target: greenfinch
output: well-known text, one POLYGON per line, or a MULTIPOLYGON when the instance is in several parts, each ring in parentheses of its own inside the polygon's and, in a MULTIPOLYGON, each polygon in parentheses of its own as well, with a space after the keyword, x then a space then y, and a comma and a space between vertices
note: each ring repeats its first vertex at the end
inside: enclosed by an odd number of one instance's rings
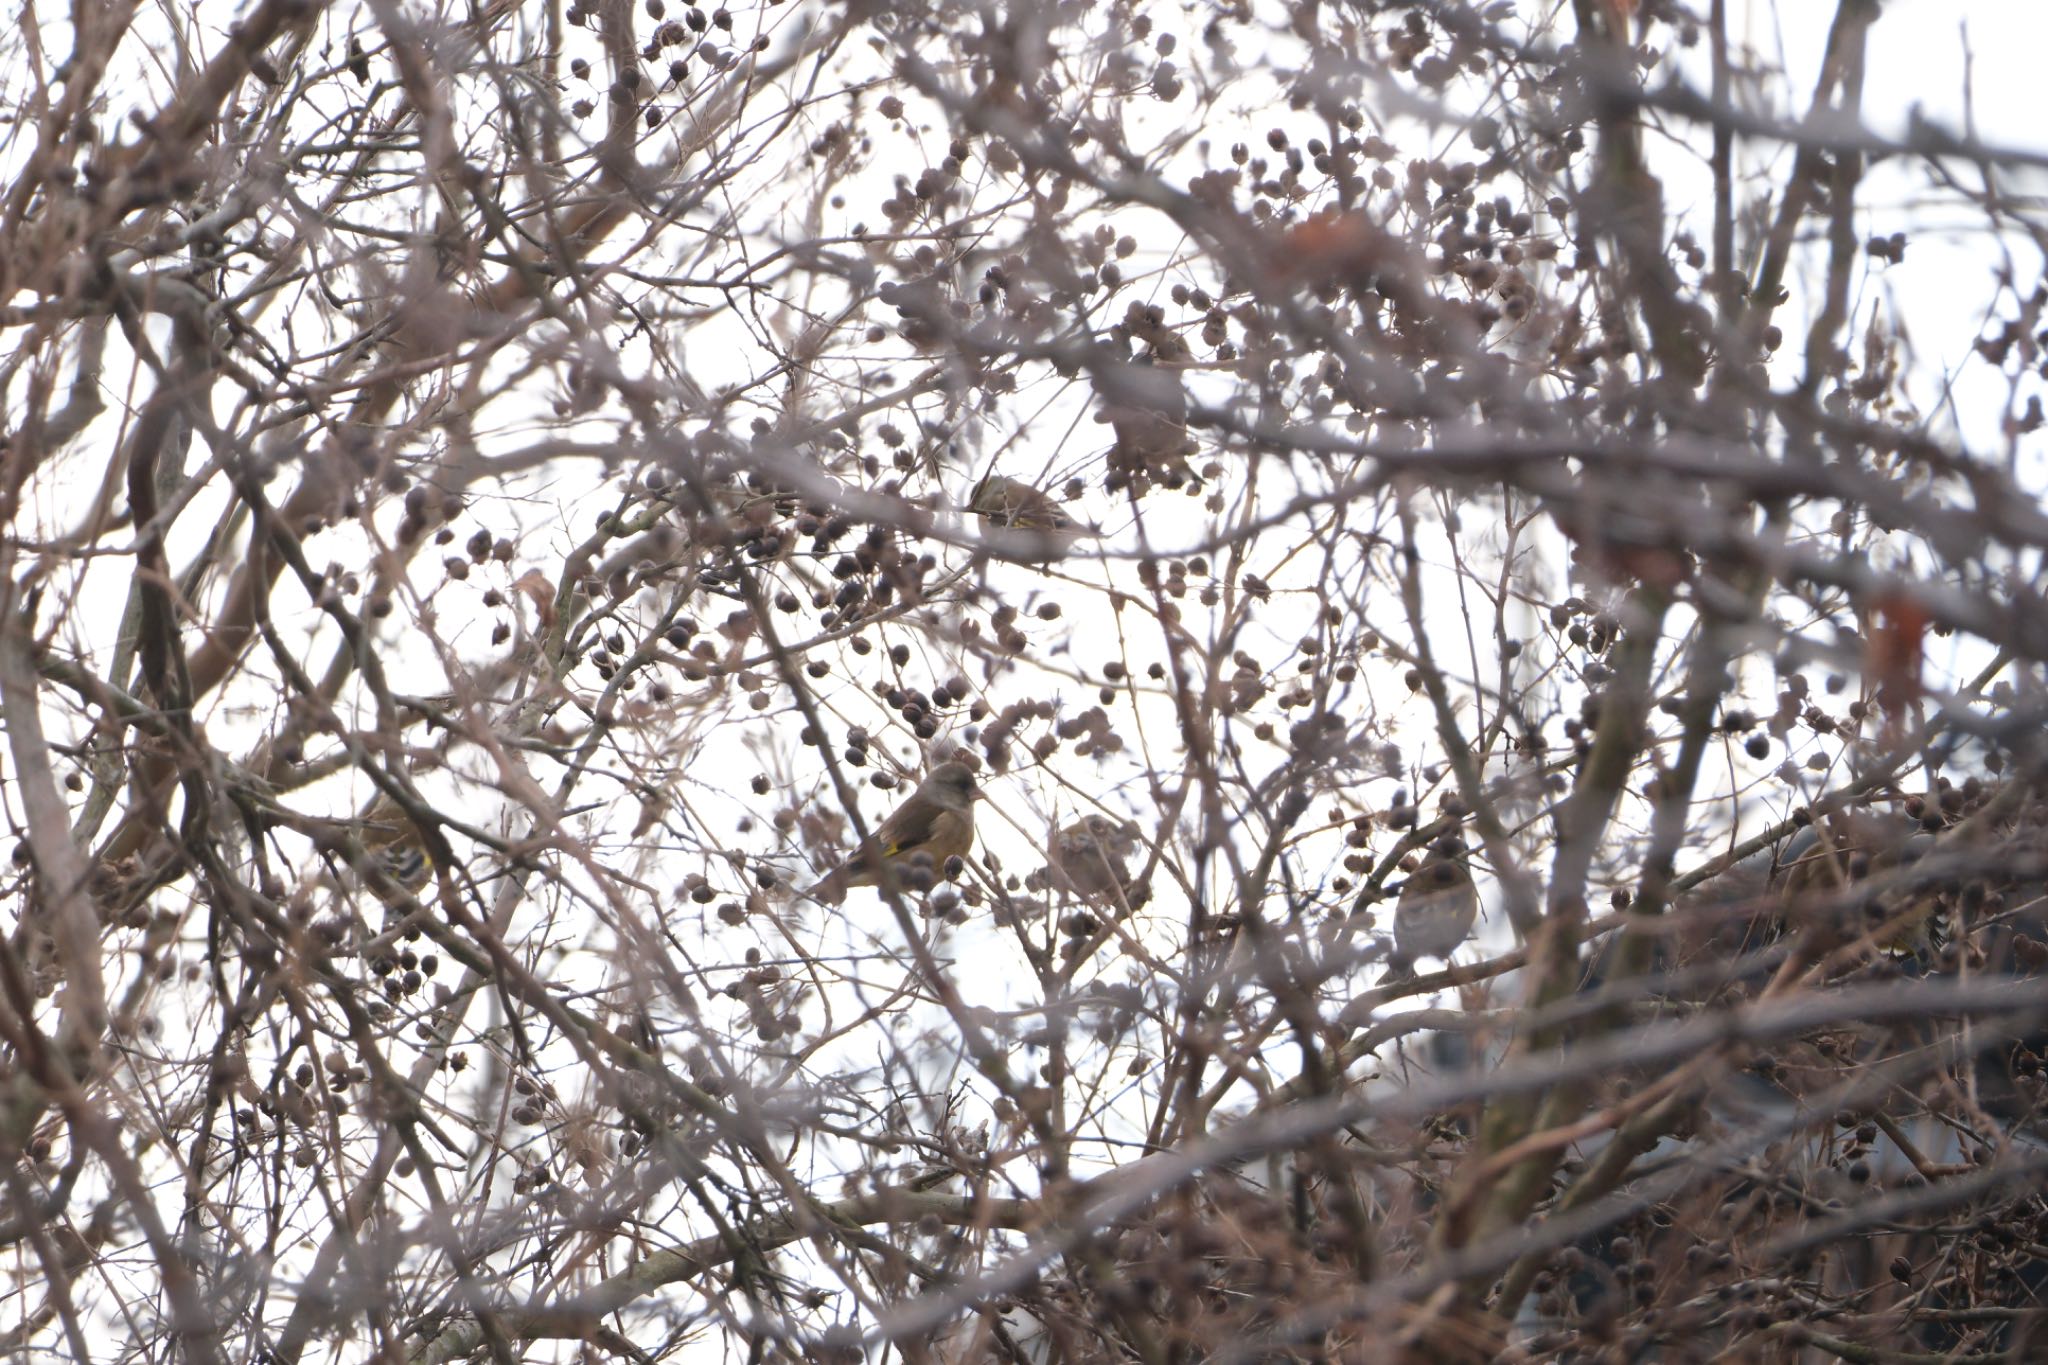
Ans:
MULTIPOLYGON (((1935 837, 1910 819, 1867 811, 1837 816, 1824 831, 1819 823, 1806 826, 1789 842, 1779 860, 1783 901, 1789 917, 1808 914, 1846 899, 1860 903, 1868 927, 1883 930, 1878 947, 1894 956, 1914 956, 1941 946, 1946 932, 1940 886, 1904 886, 1890 887, 1871 900, 1856 896, 1849 889, 1866 878, 1890 873, 1914 863, 1934 849, 1935 837)), ((1840 928, 1859 933, 1858 925, 1846 924, 1840 928)))
POLYGON ((1052 840, 1043 879, 1046 886, 1073 894, 1084 900, 1128 904, 1132 895, 1129 861, 1138 844, 1136 828, 1092 813, 1060 829, 1052 840))
POLYGON ((938 765, 900 806, 873 830, 867 845, 830 871, 804 894, 836 905, 850 888, 883 884, 885 876, 904 889, 924 889, 943 875, 947 860, 967 855, 974 838, 973 804, 981 795, 973 771, 957 759, 938 765))
POLYGON ((425 851, 415 842, 406 842, 387 846, 377 851, 375 856, 378 869, 393 882, 406 891, 416 893, 428 883, 432 874, 432 863, 425 851))
POLYGON ((1064 554, 1076 539, 1097 532, 1075 520, 1050 495, 1026 482, 991 473, 978 482, 970 498, 969 508, 991 526, 1019 533, 1015 538, 1021 550, 1050 557, 1064 554))
POLYGON ((1104 404, 1094 420, 1111 425, 1116 440, 1109 458, 1112 469, 1132 478, 1142 478, 1176 488, 1196 479, 1185 458, 1200 447, 1189 436, 1187 425, 1188 398, 1177 373, 1153 364, 1149 357, 1135 362, 1111 362, 1103 367, 1097 382, 1104 404))
POLYGON ((1074 522, 1051 496, 1023 481, 991 473, 977 484, 971 496, 970 509, 995 526, 1041 531, 1065 531, 1073 527, 1074 522))
POLYGON ((1124 360, 1112 346, 1110 357, 1091 371, 1104 405, 1094 420, 1111 425, 1116 440, 1108 458, 1112 473, 1140 488, 1153 482, 1176 488, 1201 482, 1186 459, 1200 449, 1188 432, 1188 397, 1176 368, 1192 361, 1194 353, 1185 338, 1166 323, 1162 309, 1132 301, 1110 335, 1125 348, 1142 347, 1135 360, 1124 360))
POLYGON ((390 898, 393 889, 410 894, 419 892, 433 878, 433 863, 414 824, 403 816, 387 798, 381 798, 346 829, 359 844, 363 857, 359 860, 349 856, 353 880, 382 898, 390 898))

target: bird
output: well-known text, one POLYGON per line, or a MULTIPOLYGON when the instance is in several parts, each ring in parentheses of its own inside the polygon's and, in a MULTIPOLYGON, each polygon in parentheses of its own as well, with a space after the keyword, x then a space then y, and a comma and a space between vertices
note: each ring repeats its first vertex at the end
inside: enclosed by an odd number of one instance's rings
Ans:
POLYGON ((378 871, 405 891, 415 893, 422 889, 432 877, 432 861, 422 847, 414 842, 403 842, 382 847, 374 855, 378 871))
POLYGON ((1780 854, 1781 896, 1788 918, 1810 921, 1817 913, 1828 917, 1830 931, 1882 929, 1877 946, 1888 955, 1912 957, 1940 948, 1946 937, 1941 886, 1922 884, 1900 873, 1935 849, 1935 836, 1910 818, 1874 812, 1854 812, 1837 817, 1825 832, 1818 823, 1804 826, 1780 854), (1883 888, 1874 897, 1856 890, 1857 884, 1874 877, 1901 880, 1901 885, 1883 888))
POLYGON ((414 831, 380 823, 363 822, 355 827, 356 840, 322 858, 317 872, 310 880, 308 890, 322 890, 342 900, 361 896, 381 906, 387 928, 420 909, 418 896, 432 880, 435 865, 414 831))
POLYGON ((975 486, 969 504, 971 510, 993 525, 1014 529, 1049 532, 1066 532, 1077 528, 1077 524, 1050 495, 1023 481, 990 472, 975 486))
POLYGON ((1094 420, 1110 425, 1116 439, 1109 458, 1112 469, 1132 479, 1154 480, 1173 488, 1197 481, 1185 458, 1199 448, 1187 433, 1187 395, 1176 372, 1156 365, 1150 355, 1133 362, 1107 361, 1099 368, 1098 385, 1104 404, 1094 420))
POLYGON ((939 764, 900 806, 872 831, 867 845, 838 865, 805 892, 808 897, 836 904, 850 888, 884 884, 884 875, 893 877, 901 889, 925 889, 941 875, 948 859, 967 855, 974 838, 973 803, 982 796, 972 770, 963 762, 953 759, 939 764))
POLYGON ((1111 425, 1116 439, 1108 460, 1113 473, 1141 488, 1155 481, 1173 488, 1200 484, 1186 457, 1200 449, 1187 430, 1188 397, 1177 369, 1193 360, 1192 350, 1185 338, 1166 324, 1162 309, 1132 301, 1111 334, 1119 345, 1107 346, 1093 375, 1103 406, 1094 420, 1111 425), (1122 359, 1134 345, 1144 348, 1135 359, 1122 359))
POLYGON ((1050 887, 1071 892, 1083 899, 1125 903, 1131 900, 1129 860, 1138 843, 1136 826, 1116 822, 1093 812, 1061 828, 1052 839, 1043 880, 1050 887))
POLYGON ((1098 534, 1094 529, 1075 520, 1048 494, 1022 481, 990 473, 975 486, 968 508, 991 526, 1019 533, 1012 538, 1022 552, 1049 557, 1063 555, 1080 537, 1098 534))
POLYGON ((1441 958, 1447 965, 1454 950, 1465 941, 1475 924, 1478 910, 1478 892, 1463 858, 1463 847, 1453 838, 1439 842, 1413 875, 1404 884, 1393 915, 1394 958, 1411 968, 1423 957, 1441 958))

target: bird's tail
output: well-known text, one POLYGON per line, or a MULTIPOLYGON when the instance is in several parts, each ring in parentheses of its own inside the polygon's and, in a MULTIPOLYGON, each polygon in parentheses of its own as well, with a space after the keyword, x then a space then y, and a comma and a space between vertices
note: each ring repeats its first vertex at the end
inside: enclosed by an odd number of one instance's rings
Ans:
POLYGON ((1387 968, 1377 984, 1382 987, 1388 986, 1414 979, 1417 975, 1415 964, 1406 958, 1390 953, 1387 959, 1387 968))
POLYGON ((835 869, 799 893, 803 896, 826 905, 837 905, 843 903, 848 887, 843 869, 835 869))

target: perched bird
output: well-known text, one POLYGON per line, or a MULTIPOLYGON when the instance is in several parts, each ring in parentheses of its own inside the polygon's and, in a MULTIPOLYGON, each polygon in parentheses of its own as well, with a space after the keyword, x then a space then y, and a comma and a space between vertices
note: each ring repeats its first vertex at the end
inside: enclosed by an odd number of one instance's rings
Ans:
POLYGON ((1138 845, 1136 828, 1092 813, 1060 829, 1052 840, 1043 877, 1045 886, 1075 894, 1084 900, 1129 903, 1131 895, 1129 860, 1138 845))
POLYGON ((1862 811, 1837 816, 1824 831, 1818 822, 1800 829, 1779 857, 1782 899, 1788 919, 1805 920, 1850 909, 1859 913, 1830 925, 1833 930, 1860 933, 1867 929, 1883 929, 1878 946, 1892 955, 1913 956, 1940 947, 1946 936, 1942 886, 1913 884, 1909 878, 1870 897, 1854 889, 1868 878, 1894 877, 1935 849, 1935 836, 1907 817, 1862 811))
POLYGON ((384 896, 390 888, 377 886, 379 882, 390 882, 406 892, 418 892, 433 876, 433 863, 423 843, 420 829, 386 796, 380 796, 352 822, 348 829, 367 857, 359 861, 351 857, 351 867, 356 879, 384 896))
POLYGON ((1130 478, 1156 481, 1173 488, 1196 480, 1186 458, 1200 447, 1187 434, 1187 395, 1176 372, 1156 366, 1149 356, 1137 362, 1110 362, 1100 367, 1097 378, 1104 404, 1095 421, 1110 424, 1116 439, 1109 458, 1112 469, 1130 478))
POLYGON ((418 896, 432 880, 434 863, 414 833, 381 824, 365 822, 354 826, 355 840, 348 845, 323 851, 306 887, 361 906, 381 906, 385 928, 420 909, 418 896))
POLYGON ((1095 530, 1076 521, 1048 494, 1022 481, 991 473, 976 485, 969 503, 970 510, 992 526, 1033 535, 1019 538, 1029 547, 1049 555, 1063 554, 1078 537, 1095 534, 1095 530))
POLYGON ((1113 472, 1141 488, 1154 481, 1173 488, 1200 482, 1186 459, 1200 448, 1187 432, 1188 397, 1176 368, 1193 360, 1193 352, 1186 339, 1166 323, 1162 309, 1132 301, 1111 334, 1124 347, 1144 347, 1135 361, 1123 359, 1113 346, 1103 363, 1090 368, 1104 405, 1095 420, 1110 425, 1117 439, 1108 459, 1113 472))
POLYGON ((871 834, 869 846, 857 851, 804 893, 827 903, 838 903, 849 888, 882 884, 884 873, 893 875, 905 889, 922 889, 941 876, 947 859, 966 855, 973 843, 973 802, 981 796, 973 771, 957 760, 941 763, 871 834))
POLYGON ((1045 531, 1067 531, 1077 524, 1051 496, 1023 481, 990 472, 976 485, 971 496, 970 510, 995 525, 1019 529, 1045 531))
POLYGON ((421 846, 412 841, 384 846, 375 853, 376 868, 386 877, 406 891, 416 893, 426 885, 432 876, 432 862, 421 846))
POLYGON ((1423 957, 1435 957, 1448 963, 1452 952, 1467 939, 1477 919, 1478 894, 1459 843, 1451 838, 1437 844, 1415 873, 1404 884, 1393 916, 1394 958, 1411 968, 1423 957))

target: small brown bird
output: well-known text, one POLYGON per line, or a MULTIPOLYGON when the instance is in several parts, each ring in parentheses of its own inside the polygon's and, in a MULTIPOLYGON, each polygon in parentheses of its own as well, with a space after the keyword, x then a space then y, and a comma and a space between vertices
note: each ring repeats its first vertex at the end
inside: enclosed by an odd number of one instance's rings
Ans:
POLYGON ((434 866, 414 825, 386 798, 382 798, 354 823, 353 832, 369 856, 365 863, 354 866, 356 881, 380 897, 387 897, 395 890, 407 893, 419 893, 433 878, 434 866))
POLYGON ((1046 531, 1065 531, 1075 526, 1074 522, 1051 496, 1023 481, 989 473, 977 484, 971 496, 970 509, 994 525, 1020 529, 1046 531))
POLYGON ((1084 899, 1105 901, 1114 904, 1129 902, 1131 894, 1129 860, 1139 844, 1135 826, 1120 824, 1099 814, 1090 814, 1060 829, 1051 841, 1044 879, 1046 886, 1070 892, 1084 899))
POLYGON ((417 843, 408 843, 389 845, 376 854, 378 868, 396 884, 408 892, 419 892, 432 878, 432 861, 417 843))
POLYGON ((1836 816, 1825 829, 1819 824, 1807 825, 1787 844, 1779 859, 1783 905, 1789 920, 1810 923, 1816 913, 1829 914, 1850 904, 1860 913, 1830 927, 1858 934, 1867 928, 1885 928, 1877 946, 1895 956, 1918 956, 1940 948, 1947 934, 1941 886, 1908 884, 1887 888, 1874 897, 1856 891, 1857 884, 1872 878, 1893 878, 1936 848, 1935 836, 1910 819, 1874 812, 1854 812, 1836 816))
POLYGON ((1095 421, 1111 424, 1116 440, 1109 457, 1110 470, 1139 489, 1155 481, 1173 489, 1201 482, 1186 459, 1200 449, 1188 432, 1188 397, 1178 370, 1193 359, 1192 347, 1178 331, 1167 325, 1161 308, 1132 301, 1111 334, 1116 344, 1107 347, 1103 362, 1091 367, 1091 373, 1104 404, 1095 421), (1131 348, 1141 348, 1135 359, 1125 359, 1131 348))
POLYGON ((925 889, 942 876, 948 859, 968 854, 974 838, 973 802, 981 796, 974 773, 958 760, 941 763, 892 814, 870 833, 870 847, 858 850, 804 893, 827 903, 838 903, 849 888, 880 885, 886 872, 905 890, 925 889))
POLYGON ((1111 425, 1116 438, 1110 457, 1112 467, 1128 476, 1177 487, 1196 479, 1185 458, 1200 448, 1187 432, 1187 395, 1178 375, 1145 359, 1135 362, 1112 362, 1102 367, 1096 379, 1104 404, 1094 420, 1111 425))
POLYGON ((1026 482, 991 473, 976 485, 968 507, 992 527, 1023 533, 1014 538, 1025 552, 1054 556, 1064 554, 1075 540, 1098 532, 1074 519, 1051 496, 1026 482))
POLYGON ((1423 957, 1435 957, 1448 964, 1453 951, 1465 941, 1475 924, 1478 910, 1478 894, 1469 870, 1463 859, 1463 848, 1453 839, 1440 842, 1404 885, 1396 906, 1393 926, 1395 958, 1411 968, 1423 957))

